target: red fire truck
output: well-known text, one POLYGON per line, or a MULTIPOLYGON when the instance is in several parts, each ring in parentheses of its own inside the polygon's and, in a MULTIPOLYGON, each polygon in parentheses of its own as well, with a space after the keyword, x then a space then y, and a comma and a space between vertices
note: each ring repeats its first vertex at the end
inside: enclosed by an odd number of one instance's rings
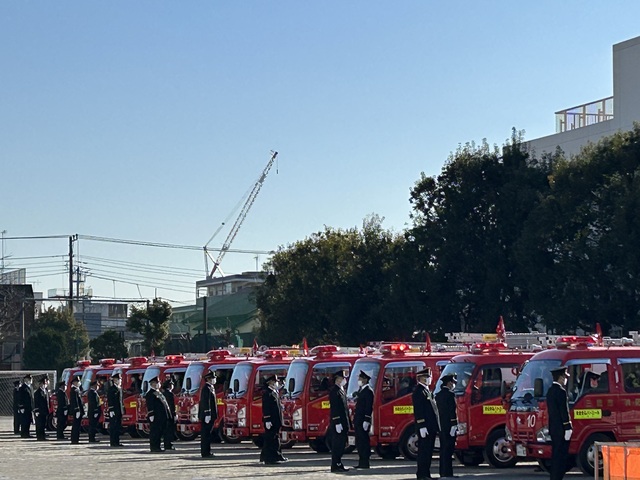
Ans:
MULTIPOLYGON (((458 380, 453 391, 456 396, 458 427, 456 442, 456 456, 464 465, 476 466, 483 462, 485 456, 490 464, 498 468, 513 467, 518 460, 505 441, 506 410, 503 405, 503 396, 514 384, 519 371, 524 362, 533 356, 534 353, 508 349, 503 342, 475 343, 470 349, 470 353, 454 356, 444 369, 441 375, 456 374, 458 380)), ((438 382, 434 394, 440 390, 442 382, 438 382)))
MULTIPOLYGON (((381 344, 380 355, 362 358, 356 361, 353 367, 353 373, 362 370, 371 377, 370 384, 374 392, 373 420, 370 435, 371 445, 375 446, 377 453, 384 458, 395 458, 400 452, 405 458, 415 460, 417 457, 417 437, 415 433, 411 393, 416 383, 415 374, 428 366, 433 370, 434 382, 439 378, 441 369, 459 352, 411 352, 411 347, 403 342, 392 344, 381 344)), ((357 374, 350 376, 347 391, 350 415, 353 416, 355 405, 354 393, 358 391, 357 374)), ((350 445, 355 443, 352 431, 349 438, 350 445)))
MULTIPOLYGON (((125 409, 122 419, 122 429, 128 433, 134 438, 139 436, 136 426, 136 421, 137 395, 140 393, 142 385, 142 378, 146 370, 151 364, 146 357, 131 357, 126 360, 129 363, 116 365, 112 373, 116 373, 120 374, 122 380, 121 387, 123 394, 123 402, 125 409)), ((105 388, 104 395, 101 394, 104 404, 103 412, 106 412, 108 407, 107 399, 108 383, 106 383, 105 388)), ((105 429, 108 425, 108 421, 105 421, 105 429)))
POLYGON ((593 477, 595 468, 595 455, 594 442, 622 442, 640 439, 638 427, 640 421, 640 348, 631 346, 602 346, 602 337, 589 337, 567 336, 556 339, 556 348, 537 353, 525 365, 515 384, 507 417, 507 437, 518 457, 531 457, 537 459, 541 467, 546 469, 550 466, 551 448, 545 395, 552 382, 551 369, 561 366, 567 366, 570 377, 566 386, 569 398, 570 416, 573 428, 569 449, 568 468, 576 463, 585 474, 593 477), (596 387, 585 381, 587 372, 593 372, 600 375, 596 387))
MULTIPOLYGON (((86 417, 88 397, 87 396, 87 391, 89 390, 91 382, 99 377, 105 380, 103 384, 98 392, 103 403, 106 401, 106 394, 108 386, 108 380, 116 367, 122 365, 122 364, 117 365, 115 359, 109 358, 99 360, 99 365, 92 365, 87 367, 84 371, 81 380, 81 385, 82 399, 84 406, 85 415, 81 421, 81 426, 85 431, 88 430, 89 422, 88 418, 86 417)), ((99 418, 99 425, 103 425, 104 420, 103 414, 99 418)))
MULTIPOLYGON (((65 382, 65 391, 68 398, 71 387, 71 378, 77 374, 82 375, 87 367, 88 367, 92 364, 89 360, 79 360, 75 367, 65 368, 63 371, 60 380, 65 382)), ((52 394, 50 397, 50 409, 47 421, 47 428, 54 431, 57 427, 57 419, 55 415, 57 407, 57 399, 55 395, 57 388, 56 384, 51 386, 52 394)), ((71 418, 70 416, 68 424, 70 423, 71 418)))
POLYGON ((237 357, 227 350, 213 350, 207 353, 207 360, 194 361, 187 367, 182 385, 181 393, 176 396, 176 407, 178 416, 177 435, 181 440, 193 440, 200 434, 200 422, 198 418, 200 395, 204 384, 203 377, 209 371, 213 371, 218 379, 215 387, 218 409, 218 418, 215 423, 214 427, 219 433, 221 438, 228 443, 238 443, 239 439, 225 435, 219 427, 224 424, 225 405, 224 400, 226 391, 228 390, 233 369, 238 362, 249 359, 245 356, 237 357))
POLYGON ((146 369, 143 377, 140 391, 135 398, 136 404, 136 414, 135 423, 138 434, 146 438, 149 434, 150 430, 150 426, 147 417, 147 410, 145 396, 149 389, 149 380, 157 376, 161 384, 170 377, 174 379, 174 394, 178 394, 183 383, 185 374, 190 362, 186 360, 184 355, 168 355, 164 357, 164 362, 149 365, 146 369))
POLYGON ((258 447, 263 443, 261 435, 264 431, 262 420, 262 395, 264 391, 264 380, 274 374, 283 378, 287 375, 288 368, 293 359, 289 356, 287 350, 269 349, 262 353, 262 357, 239 362, 235 367, 230 382, 230 389, 225 397, 226 406, 224 422, 224 435, 236 439, 251 439, 258 447))
POLYGON ((328 398, 330 381, 334 372, 341 370, 351 371, 354 363, 364 355, 341 353, 339 347, 332 345, 315 346, 310 352, 312 357, 295 359, 290 364, 284 386, 288 392, 282 397, 283 417, 283 427, 281 431, 281 438, 283 443, 308 441, 312 449, 319 452, 329 451, 325 442, 326 431, 329 425, 329 402, 328 398))

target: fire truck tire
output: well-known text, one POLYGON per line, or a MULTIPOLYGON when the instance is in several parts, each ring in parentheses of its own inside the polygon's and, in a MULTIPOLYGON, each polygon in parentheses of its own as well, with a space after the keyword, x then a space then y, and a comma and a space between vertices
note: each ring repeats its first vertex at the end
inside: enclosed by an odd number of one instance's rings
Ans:
POLYGON ((223 439, 224 443, 231 444, 237 444, 241 442, 241 437, 235 436, 227 436, 226 434, 222 433, 221 432, 222 441, 223 439))
POLYGON ((406 429, 401 438, 399 445, 399 449, 404 458, 408 460, 415 461, 418 455, 418 438, 413 425, 406 429))
POLYGON ((321 437, 314 440, 309 440, 309 445, 311 449, 318 453, 325 453, 330 451, 328 446, 324 437, 321 437))
POLYGON ((55 415, 51 414, 49 414, 47 420, 47 429, 51 431, 55 431, 57 427, 57 419, 55 415))
POLYGON ((178 431, 176 431, 176 436, 179 440, 184 441, 192 441, 199 437, 199 433, 197 432, 191 432, 185 433, 178 431))
POLYGON ((484 456, 482 451, 456 451, 455 454, 456 457, 464 466, 475 467, 481 464, 484 460, 484 456))
MULTIPOLYGON (((609 442, 613 441, 608 435, 598 433, 592 435, 584 442, 579 451, 577 457, 578 466, 584 474, 593 477, 595 472, 595 449, 594 442, 609 442)), ((602 461, 600 456, 599 471, 601 475, 603 471, 602 461)))
POLYGON ((513 454, 506 441, 504 429, 500 428, 493 431, 488 437, 485 452, 487 459, 491 465, 497 468, 510 468, 516 465, 518 458, 513 454))
POLYGON ((145 439, 149 438, 149 432, 148 427, 145 423, 145 427, 141 428, 143 429, 136 428, 136 431, 139 437, 139 438, 143 438, 145 439))
POLYGON ((376 448, 376 452, 381 458, 389 460, 395 459, 399 454, 398 450, 396 446, 388 445, 383 446, 379 444, 376 448))

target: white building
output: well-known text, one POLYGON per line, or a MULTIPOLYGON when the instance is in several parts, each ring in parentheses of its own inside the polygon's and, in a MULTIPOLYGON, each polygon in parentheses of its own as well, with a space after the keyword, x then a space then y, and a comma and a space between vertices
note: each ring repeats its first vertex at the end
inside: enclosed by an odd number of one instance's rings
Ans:
POLYGON ((544 153, 555 153, 557 146, 562 149, 567 157, 579 153, 582 147, 586 146, 589 142, 594 143, 603 137, 612 135, 619 131, 627 131, 632 129, 634 121, 640 121, 640 52, 640 36, 635 38, 613 45, 613 96, 556 112, 556 133, 527 142, 530 150, 538 158, 544 153))

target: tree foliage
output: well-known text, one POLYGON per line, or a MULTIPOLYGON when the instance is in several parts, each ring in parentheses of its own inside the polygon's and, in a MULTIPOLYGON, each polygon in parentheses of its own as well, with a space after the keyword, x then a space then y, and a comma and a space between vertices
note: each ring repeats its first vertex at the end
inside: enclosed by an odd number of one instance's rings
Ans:
POLYGON ((82 358, 87 354, 89 341, 86 328, 71 315, 67 309, 56 309, 49 307, 46 311, 42 312, 36 320, 31 333, 25 343, 24 356, 24 366, 28 369, 54 369, 60 372, 65 368, 72 366, 78 359, 82 358))
POLYGON ((125 359, 128 355, 128 350, 123 337, 116 330, 107 330, 99 336, 93 339, 89 342, 91 350, 91 355, 93 359, 111 358, 118 359, 125 359))
POLYGON ((172 312, 171 305, 167 302, 159 299, 155 299, 149 305, 144 308, 140 308, 132 306, 130 315, 127 320, 126 324, 127 330, 140 334, 144 337, 143 344, 146 351, 149 354, 153 353, 158 355, 162 353, 165 342, 169 335, 169 323, 172 312))

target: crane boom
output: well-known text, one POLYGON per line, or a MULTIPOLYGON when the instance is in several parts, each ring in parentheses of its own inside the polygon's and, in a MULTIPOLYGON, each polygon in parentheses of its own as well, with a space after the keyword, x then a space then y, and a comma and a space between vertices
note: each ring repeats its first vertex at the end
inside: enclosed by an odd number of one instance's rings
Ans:
POLYGON ((257 196, 267 176, 273 165, 278 153, 277 151, 273 151, 269 161, 254 185, 237 218, 222 246, 218 256, 214 263, 211 271, 208 277, 212 279, 226 253, 229 249, 257 196))

